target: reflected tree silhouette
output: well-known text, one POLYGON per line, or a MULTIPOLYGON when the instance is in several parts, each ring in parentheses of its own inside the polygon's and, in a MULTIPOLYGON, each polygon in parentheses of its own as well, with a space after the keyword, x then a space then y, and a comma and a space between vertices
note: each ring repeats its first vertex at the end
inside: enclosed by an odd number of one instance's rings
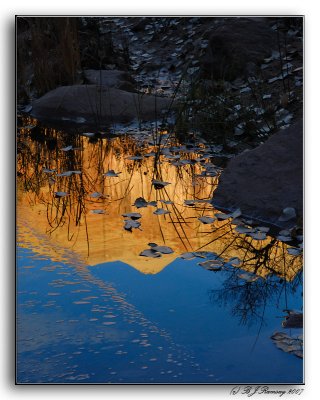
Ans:
MULTIPOLYGON (((258 322, 262 325, 264 324, 265 308, 272 302, 278 306, 282 297, 286 307, 283 311, 289 310, 291 307, 288 300, 289 294, 301 289, 303 276, 302 267, 302 256, 296 256, 294 261, 301 267, 294 277, 283 275, 279 276, 279 272, 275 270, 264 278, 262 277, 256 277, 253 279, 243 279, 242 275, 238 269, 227 267, 225 270, 226 277, 220 289, 209 291, 209 295, 210 301, 221 306, 231 306, 231 314, 239 318, 239 323, 245 325, 250 325, 258 322)), ((282 255, 282 263, 286 265, 286 256, 282 255)), ((247 270, 245 263, 243 263, 240 269, 247 270)), ((266 252, 264 247, 261 252, 266 252)), ((258 254, 257 259, 261 259, 258 254)), ((257 254, 260 251, 256 250, 257 254)), ((290 259, 289 263, 293 262, 290 259)))

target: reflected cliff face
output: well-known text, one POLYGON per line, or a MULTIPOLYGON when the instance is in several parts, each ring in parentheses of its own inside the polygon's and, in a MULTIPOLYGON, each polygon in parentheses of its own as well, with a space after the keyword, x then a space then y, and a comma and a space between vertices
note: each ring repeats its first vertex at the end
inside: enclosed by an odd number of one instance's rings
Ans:
MULTIPOLYGON (((144 273, 157 273, 177 257, 186 252, 202 251, 213 252, 226 261, 237 256, 232 265, 264 277, 273 272, 291 282, 302 267, 302 256, 289 254, 287 244, 269 236, 249 237, 235 230, 237 226, 233 218, 217 219, 215 215, 218 211, 209 204, 218 183, 220 171, 211 161, 221 150, 191 139, 189 144, 181 144, 166 132, 143 132, 136 136, 109 137, 103 134, 92 138, 91 134, 73 135, 47 128, 38 128, 36 120, 25 120, 18 133, 17 183, 18 193, 17 217, 19 233, 37 252, 47 254, 50 241, 73 251, 84 263, 93 265, 104 262, 119 260, 130 265, 144 273), (149 242, 170 247, 174 252, 155 258, 139 256, 142 251, 149 248, 149 242), (133 216, 122 216, 131 213, 140 213, 133 216)), ((49 254, 54 259, 59 259, 59 254, 49 254)))

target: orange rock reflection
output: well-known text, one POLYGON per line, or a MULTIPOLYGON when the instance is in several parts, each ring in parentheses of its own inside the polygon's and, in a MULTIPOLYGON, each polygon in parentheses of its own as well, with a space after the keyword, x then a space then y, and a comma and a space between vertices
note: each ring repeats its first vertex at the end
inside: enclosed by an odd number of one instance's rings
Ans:
POLYGON ((69 136, 49 129, 43 133, 42 142, 31 140, 27 131, 21 130, 18 143, 17 217, 20 230, 38 252, 48 252, 48 243, 44 243, 44 236, 50 242, 71 250, 86 263, 91 265, 118 260, 126 263, 144 273, 157 273, 182 253, 201 249, 222 254, 224 258, 238 257, 242 260, 244 255, 253 254, 255 249, 267 248, 259 257, 248 258, 245 268, 262 276, 272 272, 265 264, 270 264, 277 273, 291 280, 301 268, 301 259, 286 254, 286 246, 269 237, 265 240, 245 242, 244 235, 235 234, 231 221, 216 221, 212 224, 204 225, 197 219, 202 216, 214 217, 216 211, 207 200, 211 199, 219 177, 200 176, 209 160, 204 160, 200 150, 175 152, 181 157, 174 158, 167 150, 170 144, 165 136, 160 147, 148 144, 148 140, 138 142, 130 137, 103 139, 93 142, 82 136, 69 136), (148 248, 150 242, 171 247, 175 252, 155 259, 138 256, 140 252, 148 248), (141 212, 141 226, 131 232, 125 230, 123 213, 141 212), (142 197, 148 202, 156 202, 156 207, 151 205, 137 209, 133 204, 138 197, 142 197), (153 179, 171 183, 157 190, 152 184, 153 179), (171 213, 163 215, 154 215, 156 208, 163 208, 171 213), (103 176, 109 170, 114 170, 118 177, 103 176), (70 176, 58 176, 67 171, 77 171, 70 176), (57 197, 56 192, 67 192, 65 197, 57 197), (195 200, 193 205, 186 205, 184 200, 195 200), (163 154, 158 157, 153 156, 160 150, 163 154), (142 159, 128 159, 131 155, 142 159), (33 234, 27 226, 32 227, 33 234))

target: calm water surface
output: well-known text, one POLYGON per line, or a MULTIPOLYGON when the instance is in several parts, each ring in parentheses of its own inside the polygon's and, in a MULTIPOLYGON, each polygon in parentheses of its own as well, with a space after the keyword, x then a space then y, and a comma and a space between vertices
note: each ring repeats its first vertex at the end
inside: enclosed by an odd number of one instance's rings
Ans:
MULTIPOLYGON (((243 288, 252 284, 243 283, 222 302, 213 297, 213 290, 218 296, 228 289, 228 280, 232 279, 233 272, 210 272, 199 267, 195 261, 176 260, 157 275, 145 275, 120 262, 101 264, 78 271, 76 266, 53 262, 26 249, 18 249, 18 381, 23 382, 189 382, 223 383, 232 382, 302 382, 301 360, 276 348, 270 339, 273 332, 279 329, 282 310, 289 304, 290 308, 300 308, 301 287, 296 288, 300 296, 289 295, 286 299, 278 283, 269 299, 261 299, 261 305, 243 324, 239 300, 240 291, 263 291, 264 282, 255 282, 256 288, 243 288)), ((291 330, 290 334, 297 334, 299 330, 291 330)))
POLYGON ((166 135, 159 156, 155 159, 149 137, 144 138, 145 147, 133 140, 115 138, 111 141, 92 142, 85 137, 72 140, 58 132, 46 132, 46 143, 31 140, 27 129, 20 135, 18 160, 17 337, 17 381, 24 383, 298 383, 303 381, 303 361, 294 355, 278 349, 270 337, 275 331, 283 331, 294 337, 302 333, 302 329, 284 329, 281 325, 285 314, 283 309, 302 311, 302 296, 301 257, 288 254, 288 245, 267 235, 258 240, 236 232, 237 220, 229 218, 203 224, 198 218, 206 216, 214 219, 217 212, 210 203, 220 171, 210 163, 210 155, 219 149, 208 149, 204 144, 198 148, 173 146, 166 135), (174 252, 157 258, 141 257, 140 252, 149 248, 149 242, 170 247, 174 252), (125 231, 123 213, 141 212, 140 227, 125 231), (214 272, 198 264, 211 258, 223 261, 222 269, 214 272), (140 196, 150 203, 140 209, 133 204, 140 196), (151 183, 152 178, 169 183, 157 189, 151 183), (191 259, 182 259, 182 253, 203 251, 191 259), (102 176, 112 169, 117 176, 102 176), (153 214, 158 209, 168 210, 165 214, 153 214), (68 193, 60 198, 56 192, 68 193), (72 143, 73 149, 65 150, 72 143))

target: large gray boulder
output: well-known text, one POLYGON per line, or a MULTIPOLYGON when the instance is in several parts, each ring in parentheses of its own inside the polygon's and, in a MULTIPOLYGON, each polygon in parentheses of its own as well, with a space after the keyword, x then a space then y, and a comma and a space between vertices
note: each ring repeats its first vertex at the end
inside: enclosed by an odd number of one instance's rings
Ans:
POLYGON ((216 208, 233 210, 239 207, 244 215, 256 219, 268 222, 277 226, 289 228, 302 221, 303 213, 303 123, 300 121, 287 129, 278 131, 263 144, 253 150, 242 153, 231 160, 221 176, 220 181, 212 202, 216 208), (295 208, 297 217, 287 221, 278 220, 283 210, 288 207, 295 208))
POLYGON ((157 97, 152 95, 133 93, 110 87, 97 85, 75 85, 71 86, 63 86, 53 90, 33 102, 31 115, 41 120, 54 122, 84 119, 87 124, 91 124, 105 126, 115 123, 127 123, 135 119, 139 121, 149 121, 160 119, 165 112, 171 105, 171 100, 167 98, 157 97))
POLYGON ((254 73, 255 66, 261 62, 266 57, 271 55, 273 49, 278 50, 277 41, 277 33, 270 28, 270 24, 268 18, 261 17, 255 18, 248 18, 244 17, 234 18, 225 18, 223 24, 211 33, 207 50, 201 62, 203 77, 216 80, 221 79, 229 81, 254 73))
POLYGON ((105 86, 112 87, 128 91, 135 91, 134 86, 134 79, 127 72, 118 70, 96 70, 90 69, 84 71, 84 76, 88 84, 101 85, 105 86))

